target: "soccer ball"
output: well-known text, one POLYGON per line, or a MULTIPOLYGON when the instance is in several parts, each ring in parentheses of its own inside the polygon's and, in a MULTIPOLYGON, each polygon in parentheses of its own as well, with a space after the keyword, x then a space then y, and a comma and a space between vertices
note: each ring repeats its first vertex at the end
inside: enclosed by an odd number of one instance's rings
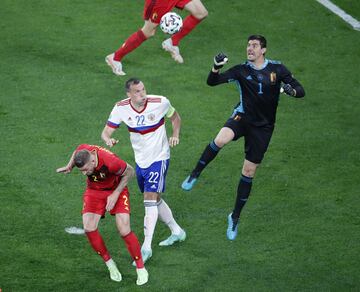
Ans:
POLYGON ((182 19, 181 16, 174 12, 168 12, 161 17, 160 26, 161 29, 164 33, 172 35, 180 31, 183 25, 182 19))

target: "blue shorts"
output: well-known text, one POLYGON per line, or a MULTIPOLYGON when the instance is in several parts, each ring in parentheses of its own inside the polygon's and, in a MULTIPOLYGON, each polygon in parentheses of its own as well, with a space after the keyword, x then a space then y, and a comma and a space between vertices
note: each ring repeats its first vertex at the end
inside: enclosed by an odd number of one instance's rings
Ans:
POLYGON ((167 172, 169 165, 169 160, 159 161, 155 162, 147 168, 141 168, 136 164, 136 173, 138 185, 142 193, 147 192, 152 192, 163 193, 165 190, 165 183, 167 172))

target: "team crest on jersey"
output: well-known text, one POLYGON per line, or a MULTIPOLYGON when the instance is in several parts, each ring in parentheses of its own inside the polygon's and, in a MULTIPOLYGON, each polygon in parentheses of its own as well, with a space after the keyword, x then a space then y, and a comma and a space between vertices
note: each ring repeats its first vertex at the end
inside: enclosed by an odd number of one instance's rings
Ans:
POLYGON ((149 121, 154 121, 155 119, 155 115, 152 113, 147 116, 147 117, 149 121))
POLYGON ((154 14, 153 12, 152 19, 155 20, 158 18, 158 14, 155 12, 154 14))
POLYGON ((241 116, 237 114, 232 118, 236 121, 240 121, 241 120, 241 116))
POLYGON ((270 80, 272 85, 276 84, 276 78, 277 80, 276 73, 275 72, 271 72, 270 75, 270 80))

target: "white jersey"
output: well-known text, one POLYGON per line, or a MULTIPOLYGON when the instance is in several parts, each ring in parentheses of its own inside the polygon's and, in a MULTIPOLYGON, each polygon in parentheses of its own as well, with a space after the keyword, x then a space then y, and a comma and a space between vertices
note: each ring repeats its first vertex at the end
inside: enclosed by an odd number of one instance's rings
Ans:
POLYGON ((170 158, 170 150, 165 127, 165 117, 167 113, 173 109, 169 101, 166 97, 155 95, 147 95, 147 101, 143 110, 139 111, 132 107, 129 98, 119 101, 121 102, 116 103, 108 119, 107 125, 113 128, 119 127, 121 123, 125 123, 127 126, 130 133, 130 139, 134 152, 136 164, 142 168, 146 168, 156 161, 166 160, 170 158))

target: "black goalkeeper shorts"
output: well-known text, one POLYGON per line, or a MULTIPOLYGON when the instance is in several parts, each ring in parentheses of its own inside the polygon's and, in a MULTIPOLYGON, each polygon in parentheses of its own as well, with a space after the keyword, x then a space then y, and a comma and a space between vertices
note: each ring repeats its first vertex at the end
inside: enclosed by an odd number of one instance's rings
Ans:
POLYGON ((232 129, 235 135, 232 141, 235 141, 244 136, 245 148, 245 158, 249 161, 258 164, 260 164, 262 160, 270 142, 274 128, 274 125, 267 125, 258 127, 250 124, 246 121, 237 114, 228 119, 223 126, 232 129))

